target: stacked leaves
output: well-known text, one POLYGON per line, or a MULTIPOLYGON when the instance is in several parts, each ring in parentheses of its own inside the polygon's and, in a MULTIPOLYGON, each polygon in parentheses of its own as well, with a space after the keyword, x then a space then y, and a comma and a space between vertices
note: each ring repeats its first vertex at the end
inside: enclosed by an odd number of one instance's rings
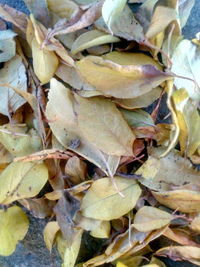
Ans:
POLYGON ((194 165, 200 164, 200 118, 199 114, 200 80, 198 73, 200 62, 200 39, 184 40, 180 30, 186 23, 195 1, 170 0, 166 1, 158 0, 129 1, 123 0, 58 0, 26 0, 31 16, 24 14, 6 5, 0 5, 0 17, 13 24, 13 30, 8 30, 4 21, 0 20, 0 179, 0 255, 8 256, 14 251, 18 241, 23 239, 27 232, 29 223, 24 210, 28 210, 37 218, 50 218, 44 230, 44 240, 49 251, 56 244, 63 261, 63 267, 84 266, 101 266, 108 263, 112 266, 122 267, 143 266, 166 266, 155 256, 166 256, 176 260, 187 260, 200 266, 200 246, 194 237, 200 233, 200 187, 199 174, 194 165), (102 241, 102 246, 96 250, 90 250, 87 244, 91 243, 91 238, 102 241))

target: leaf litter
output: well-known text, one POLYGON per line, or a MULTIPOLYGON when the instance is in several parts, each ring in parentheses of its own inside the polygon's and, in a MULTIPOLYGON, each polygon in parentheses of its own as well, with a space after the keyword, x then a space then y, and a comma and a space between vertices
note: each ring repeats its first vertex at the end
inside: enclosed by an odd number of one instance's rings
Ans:
POLYGON ((45 243, 50 252, 55 245, 62 259, 64 267, 111 266, 124 267, 151 266, 162 267, 166 266, 160 257, 168 257, 176 261, 186 260, 200 266, 200 245, 196 238, 200 231, 200 187, 198 166, 200 162, 200 87, 198 71, 200 66, 200 44, 198 36, 192 40, 183 39, 182 31, 195 1, 189 0, 171 0, 167 1, 155 0, 81 0, 37 1, 24 1, 31 12, 30 16, 22 13, 7 5, 0 5, 0 182, 0 255, 7 256, 13 253, 17 245, 25 236, 30 225, 25 210, 37 218, 49 218, 43 233, 45 243), (98 249, 91 248, 93 240, 102 244, 98 249), (12 23, 13 29, 7 29, 4 21, 12 23))

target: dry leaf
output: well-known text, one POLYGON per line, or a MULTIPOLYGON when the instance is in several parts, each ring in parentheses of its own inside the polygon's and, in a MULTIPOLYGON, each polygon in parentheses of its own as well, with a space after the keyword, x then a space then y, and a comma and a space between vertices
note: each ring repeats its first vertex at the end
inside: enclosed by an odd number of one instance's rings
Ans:
POLYGON ((50 252, 51 252, 53 245, 54 242, 56 237, 57 232, 61 229, 60 228, 57 221, 50 221, 52 222, 48 222, 44 229, 43 234, 45 243, 50 252))
POLYGON ((123 197, 117 192, 115 187, 112 183, 111 178, 103 178, 96 181, 93 184, 86 194, 82 201, 81 210, 84 216, 95 219, 108 221, 113 219, 117 219, 127 213, 132 209, 133 209, 141 193, 140 188, 134 180, 127 180, 123 178, 115 176, 114 179, 116 184, 120 192, 125 196, 123 197))
POLYGON ((16 51, 16 47, 15 43, 14 38, 16 35, 13 31, 9 30, 1 30, 0 33, 0 51, 1 49, 0 58, 0 62, 5 62, 9 60, 13 57, 15 56, 16 51))
POLYGON ((1 242, 0 251, 0 255, 4 256, 8 256, 12 254, 15 250, 16 246, 18 242, 19 241, 23 240, 28 230, 29 224, 28 218, 24 212, 20 207, 16 206, 12 206, 6 210, 0 210, 0 244, 1 242))

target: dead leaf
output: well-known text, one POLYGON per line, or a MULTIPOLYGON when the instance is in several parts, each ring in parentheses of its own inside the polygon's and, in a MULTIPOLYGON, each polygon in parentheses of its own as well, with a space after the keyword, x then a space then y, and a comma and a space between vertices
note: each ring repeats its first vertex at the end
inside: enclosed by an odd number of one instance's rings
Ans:
POLYGON ((9 30, 1 30, 0 33, 0 51, 1 49, 0 58, 0 62, 5 62, 9 60, 13 57, 15 56, 16 50, 16 45, 14 39, 14 38, 16 35, 13 31, 9 30))
POLYGON ((84 216, 95 219, 108 221, 113 219, 117 219, 127 213, 132 209, 133 209, 141 193, 140 188, 134 180, 129 180, 115 176, 114 179, 120 191, 124 196, 123 198, 117 191, 110 178, 103 178, 96 181, 93 184, 86 194, 82 201, 81 206, 81 210, 84 216))
POLYGON ((52 222, 48 222, 45 227, 43 233, 43 235, 46 246, 49 250, 51 252, 53 245, 54 242, 56 237, 57 232, 61 229, 60 228, 57 221, 50 221, 52 222))
POLYGON ((29 224, 28 218, 24 212, 20 207, 16 206, 12 206, 6 210, 0 210, 0 240, 1 244, 0 249, 0 255, 4 256, 8 256, 12 254, 15 250, 16 246, 18 242, 19 241, 23 240, 28 230, 29 224))

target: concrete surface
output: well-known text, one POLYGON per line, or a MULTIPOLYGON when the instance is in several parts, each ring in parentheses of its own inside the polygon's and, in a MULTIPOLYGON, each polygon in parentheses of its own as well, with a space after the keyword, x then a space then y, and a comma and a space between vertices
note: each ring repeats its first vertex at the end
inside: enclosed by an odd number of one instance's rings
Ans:
MULTIPOLYGON (((16 250, 14 254, 8 257, 0 257, 0 267, 61 267, 60 261, 57 254, 54 250, 51 256, 46 248, 43 239, 42 232, 46 222, 45 220, 39 220, 34 218, 30 215, 28 215, 30 220, 30 227, 28 233, 23 241, 18 245, 16 250)), ((198 31, 200 31, 200 19, 199 21, 200 13, 200 1, 196 0, 195 6, 193 9, 188 22, 184 30, 184 34, 186 38, 193 38, 198 31)), ((5 3, 19 10, 27 13, 28 11, 25 6, 22 0, 0 0, 0 3, 5 3)), ((191 267, 197 266, 186 262, 174 262, 167 259, 163 259, 168 267, 191 267)))

